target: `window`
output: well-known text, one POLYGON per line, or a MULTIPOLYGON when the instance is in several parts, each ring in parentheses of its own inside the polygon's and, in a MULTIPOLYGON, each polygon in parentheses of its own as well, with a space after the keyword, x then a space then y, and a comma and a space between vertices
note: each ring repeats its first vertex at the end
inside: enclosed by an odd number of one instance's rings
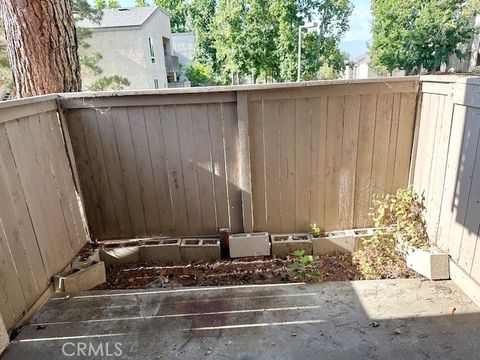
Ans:
POLYGON ((151 62, 151 63, 155 63, 155 55, 153 43, 153 39, 150 37, 148 37, 149 47, 151 62))
POLYGON ((154 87, 155 89, 159 89, 159 79, 154 79, 154 87))

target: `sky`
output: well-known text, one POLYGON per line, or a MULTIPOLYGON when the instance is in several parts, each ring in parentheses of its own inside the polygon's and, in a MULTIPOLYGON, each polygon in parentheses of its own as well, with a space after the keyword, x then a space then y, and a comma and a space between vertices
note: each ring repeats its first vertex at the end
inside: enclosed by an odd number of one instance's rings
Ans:
MULTIPOLYGON (((354 6, 354 10, 350 18, 350 29, 346 34, 339 47, 350 54, 350 59, 354 60, 367 51, 367 44, 370 40, 370 29, 371 21, 370 4, 371 0, 351 0, 354 6)), ((134 6, 135 0, 119 0, 121 6, 126 7, 134 6)))

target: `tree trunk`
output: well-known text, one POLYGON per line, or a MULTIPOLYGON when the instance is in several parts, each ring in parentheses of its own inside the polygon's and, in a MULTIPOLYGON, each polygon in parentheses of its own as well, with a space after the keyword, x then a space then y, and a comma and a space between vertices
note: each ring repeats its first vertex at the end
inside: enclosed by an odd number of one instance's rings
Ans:
POLYGON ((81 80, 79 59, 77 51, 77 41, 74 20, 71 7, 70 0, 0 0, 0 11, 2 15, 9 52, 9 58, 14 80, 16 97, 25 97, 51 93, 81 91, 81 80))

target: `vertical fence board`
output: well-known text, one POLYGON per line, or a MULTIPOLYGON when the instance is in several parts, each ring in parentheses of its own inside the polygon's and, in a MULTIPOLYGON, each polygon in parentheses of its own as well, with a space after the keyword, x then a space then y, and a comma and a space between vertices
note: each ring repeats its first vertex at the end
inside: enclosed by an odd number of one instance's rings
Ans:
POLYGON ((177 134, 177 124, 174 106, 163 106, 159 109, 163 132, 168 173, 169 185, 171 192, 174 221, 174 229, 177 234, 187 234, 189 229, 188 225, 187 206, 185 195, 181 163, 179 142, 177 134))
POLYGON ((340 173, 342 148, 343 130, 344 102, 344 97, 328 97, 327 139, 326 160, 326 170, 325 174, 326 180, 325 203, 326 203, 325 212, 325 222, 324 226, 325 230, 332 230, 336 228, 338 223, 340 184, 340 173))
POLYGON ((198 182, 198 175, 196 161, 196 152, 194 146, 194 142, 192 120, 190 105, 180 105, 175 107, 181 157, 184 185, 187 207, 187 213, 189 225, 189 233, 193 234, 202 232, 202 223, 199 191, 198 182))
POLYGON ((96 195, 98 200, 102 215, 104 232, 106 236, 114 236, 113 230, 118 228, 113 199, 111 193, 106 169, 110 167, 110 164, 107 165, 104 159, 102 144, 99 134, 97 119, 97 113, 95 109, 85 111, 82 115, 82 126, 86 143, 93 181, 96 191, 96 195))
POLYGON ((325 175, 326 157, 325 159, 327 136, 327 105, 328 97, 311 98, 311 119, 312 123, 311 136, 311 148, 310 195, 310 224, 324 224, 325 220, 325 175))
POLYGON ((265 159, 264 130, 264 121, 263 102, 258 102, 256 101, 249 104, 250 125, 250 134, 252 161, 252 169, 251 167, 252 177, 253 209, 254 209, 254 229, 260 231, 267 228, 266 199, 265 171, 264 168, 265 159))
POLYGON ((376 118, 374 141, 373 165, 376 171, 372 171, 372 188, 371 195, 380 195, 386 193, 388 189, 386 188, 388 161, 388 153, 392 121, 393 101, 393 95, 389 94, 383 95, 383 94, 378 97, 377 103, 376 118))
POLYGON ((415 117, 416 101, 416 94, 402 94, 399 113, 399 117, 397 139, 397 148, 395 156, 395 161, 393 185, 393 189, 404 188, 408 185, 408 176, 410 168, 410 161, 412 148, 414 128, 415 122, 411 120, 415 117))
POLYGON ((128 206, 130 214, 132 227, 135 234, 142 233, 147 234, 147 228, 144 209, 139 181, 138 177, 131 132, 129 116, 127 109, 112 109, 112 117, 118 149, 126 191, 128 206))
POLYGON ((311 133, 311 116, 310 99, 303 98, 295 100, 295 136, 294 140, 295 144, 295 194, 296 202, 295 211, 296 215, 295 228, 296 232, 305 232, 309 230, 309 224, 310 216, 309 212, 310 208, 308 204, 310 200, 310 173, 311 133))
POLYGON ((194 141, 197 163, 197 173, 199 185, 199 190, 201 211, 202 233, 209 234, 215 234, 217 227, 214 190, 214 178, 215 174, 212 157, 211 146, 211 141, 209 132, 208 109, 206 104, 198 104, 192 113, 194 141))
POLYGON ((146 128, 151 157, 152 170, 155 183, 154 190, 158 207, 159 215, 159 221, 161 232, 170 235, 174 234, 175 220, 173 214, 172 200, 169 185, 169 181, 166 155, 162 124, 158 107, 145 107, 144 112, 145 116, 146 128))
MULTIPOLYGON (((414 123, 416 91, 416 80, 391 81, 329 86, 324 85, 304 86, 290 85, 278 91, 272 88, 221 92, 209 88, 208 96, 202 92, 187 94, 94 97, 82 111, 97 111, 97 123, 104 108, 110 113, 116 141, 109 139, 108 128, 98 127, 105 163, 116 159, 115 151, 111 151, 111 144, 116 143, 123 176, 123 191, 127 200, 126 210, 132 220, 132 236, 175 234, 205 235, 214 233, 217 228, 228 227, 234 232, 249 230, 279 232, 307 231, 313 222, 326 230, 369 225, 368 213, 372 192, 394 191, 407 183, 414 123)), ((90 180, 82 180, 82 186, 92 186, 99 198, 101 179, 94 179, 92 172, 90 180)), ((113 186, 111 178, 119 169, 107 169, 111 195, 119 194, 122 185, 113 186)), ((68 116, 83 106, 80 102, 67 102, 68 116)), ((104 238, 113 237, 99 226, 96 237, 104 238)), ((115 198, 113 203, 118 222, 121 215, 115 198)), ((117 231, 115 238, 127 236, 127 231, 117 231)), ((104 207, 107 203, 97 201, 96 207, 104 207)), ((90 195, 86 202, 95 201, 95 195, 90 195)), ((85 207, 96 209, 92 202, 85 207)), ((106 217, 106 209, 102 208, 102 215, 106 217)))
POLYGON ((351 227, 354 222, 355 195, 356 187, 357 158, 359 127, 359 122, 361 103, 361 97, 356 95, 345 96, 344 125, 342 143, 341 163, 339 192, 338 225, 339 228, 346 228, 351 227))
MULTIPOLYGON (((133 232, 125 189, 125 185, 122 170, 113 123, 111 110, 97 113, 97 121, 99 136, 102 146, 102 150, 104 158, 111 196, 112 196, 114 212, 117 226, 117 233, 113 236, 124 237, 133 236, 133 232)), ((109 224, 114 224, 114 221, 109 224)))
POLYGON ((281 232, 295 231, 296 215, 296 195, 294 191, 296 182, 295 181, 296 176, 295 163, 295 100, 289 100, 287 99, 279 103, 280 118, 279 122, 280 134, 280 169, 281 187, 280 191, 281 221, 281 232))
POLYGON ((230 227, 231 231, 237 233, 243 231, 242 213, 242 204, 239 167, 240 158, 239 155, 239 132, 236 105, 231 103, 222 103, 222 109, 224 129, 224 142, 226 162, 226 170, 230 227))
POLYGON ((100 205, 97 196, 97 191, 93 181, 93 176, 86 142, 82 124, 82 110, 73 110, 68 112, 67 120, 72 146, 76 160, 76 163, 79 176, 80 184, 82 188, 82 192, 87 219, 88 224, 92 233, 95 234, 104 234, 104 229, 102 215, 100 205))
POLYGON ((273 233, 281 233, 281 207, 280 196, 281 192, 280 161, 280 137, 279 121, 280 117, 279 110, 275 101, 265 101, 264 106, 265 150, 265 171, 268 176, 268 180, 269 186, 266 187, 266 225, 273 233))
POLYGON ((143 108, 133 107, 128 110, 128 115, 132 140, 134 158, 138 179, 141 199, 144 211, 146 232, 147 235, 155 235, 160 227, 160 221, 152 165, 151 154, 148 140, 143 108))
POLYGON ((76 253, 86 243, 87 238, 75 189, 71 167, 66 151, 64 136, 56 109, 57 105, 54 99, 45 106, 36 107, 35 102, 21 100, 7 104, 7 113, 11 117, 0 124, 0 311, 8 331, 12 329, 48 288, 52 276, 63 269, 76 253))
POLYGON ((357 175, 355 181, 355 190, 354 227, 363 227, 367 226, 369 222, 368 215, 368 211, 371 201, 371 181, 373 160, 374 140, 377 103, 377 95, 372 95, 362 95, 360 110, 359 129, 359 135, 357 153, 357 175))
POLYGON ((229 214, 228 193, 226 169, 223 117, 222 112, 221 105, 217 103, 218 104, 208 104, 208 112, 210 135, 212 150, 212 155, 214 174, 214 182, 217 225, 220 228, 228 228, 230 224, 229 214))

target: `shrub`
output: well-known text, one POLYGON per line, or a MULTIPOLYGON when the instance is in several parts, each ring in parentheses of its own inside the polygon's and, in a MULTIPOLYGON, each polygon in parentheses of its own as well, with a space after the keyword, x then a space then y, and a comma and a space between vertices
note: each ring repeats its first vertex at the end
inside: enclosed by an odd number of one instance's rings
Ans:
POLYGON ((423 218, 423 213, 425 209, 424 202, 424 198, 415 193, 411 187, 404 189, 399 189, 396 194, 387 194, 374 197, 370 214, 375 226, 381 228, 375 232, 374 236, 363 239, 362 249, 354 254, 354 259, 358 262, 360 270, 366 279, 387 278, 398 277, 398 272, 405 265, 402 257, 395 253, 395 240, 399 235, 407 246, 414 246, 418 248, 424 248, 428 246, 428 239, 425 222, 423 218))
POLYGON ((190 82, 192 86, 202 86, 209 85, 213 83, 213 70, 207 65, 199 63, 194 62, 188 66, 185 72, 185 75, 190 82))

